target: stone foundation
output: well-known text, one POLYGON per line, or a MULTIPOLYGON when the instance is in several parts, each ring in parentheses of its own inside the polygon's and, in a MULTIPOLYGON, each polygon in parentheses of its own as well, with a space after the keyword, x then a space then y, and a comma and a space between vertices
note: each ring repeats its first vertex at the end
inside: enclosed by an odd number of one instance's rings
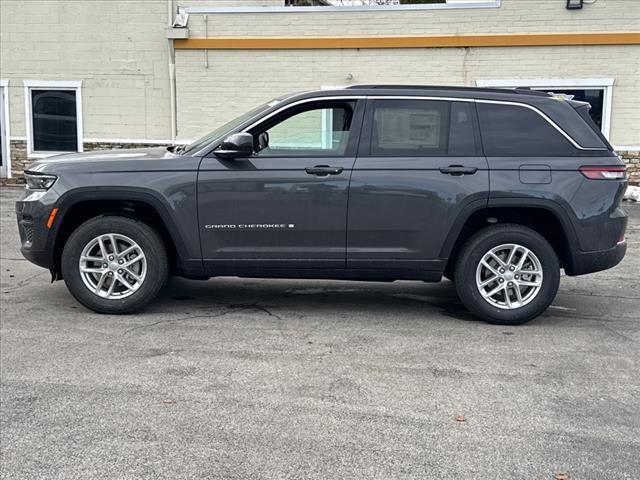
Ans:
MULTIPOLYGON (((25 168, 35 160, 27 159, 26 150, 26 142, 13 140, 10 143, 10 151, 12 170, 12 178, 8 179, 4 178, 0 179, 0 184, 23 184, 22 174, 25 168)), ((640 185, 640 151, 619 151, 618 153, 626 164, 628 169, 630 184, 636 185, 640 185)), ((130 143, 90 142, 86 142, 84 145, 84 151, 112 149, 120 149, 150 147, 158 147, 158 144, 130 143)))
MULTIPOLYGON (((32 163, 37 159, 27 159, 26 145, 26 141, 20 141, 12 140, 10 143, 10 151, 12 178, 9 179, 5 178, 0 178, 0 184, 24 184, 23 171, 32 163)), ((102 142, 85 142, 83 145, 84 151, 119 149, 139 148, 160 147, 164 146, 154 143, 124 143, 102 142)))
POLYGON ((633 185, 640 185, 640 151, 619 151, 618 153, 621 157, 627 166, 629 178, 629 183, 633 185))

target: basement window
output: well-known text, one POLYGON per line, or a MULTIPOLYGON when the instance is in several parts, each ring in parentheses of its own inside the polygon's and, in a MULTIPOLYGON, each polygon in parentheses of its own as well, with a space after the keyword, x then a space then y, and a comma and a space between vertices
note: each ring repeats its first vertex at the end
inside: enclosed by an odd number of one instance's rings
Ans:
POLYGON ((44 157, 60 153, 82 151, 82 120, 81 97, 81 81, 36 81, 24 80, 27 139, 27 152, 30 157, 44 157))

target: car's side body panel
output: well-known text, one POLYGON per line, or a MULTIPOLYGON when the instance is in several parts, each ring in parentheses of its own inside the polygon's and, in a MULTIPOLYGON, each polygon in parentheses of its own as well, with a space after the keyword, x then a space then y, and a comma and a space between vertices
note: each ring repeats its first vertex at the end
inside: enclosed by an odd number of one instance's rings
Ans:
POLYGON ((199 227, 201 234, 203 260, 210 274, 215 274, 218 267, 242 266, 272 268, 276 267, 305 268, 344 268, 349 177, 355 157, 306 159, 296 158, 262 158, 227 161, 204 157, 198 179, 199 227), (342 168, 341 174, 322 176, 308 174, 304 168, 324 164, 342 168))
POLYGON ((383 158, 359 158, 353 171, 350 190, 347 241, 347 264, 349 268, 379 268, 393 265, 405 269, 443 271, 445 259, 440 257, 442 246, 453 223, 469 204, 478 200, 486 204, 489 192, 488 171, 483 157, 454 158, 449 157, 395 159, 383 158), (441 173, 439 168, 444 168, 453 163, 479 168, 474 175, 453 176, 441 173))

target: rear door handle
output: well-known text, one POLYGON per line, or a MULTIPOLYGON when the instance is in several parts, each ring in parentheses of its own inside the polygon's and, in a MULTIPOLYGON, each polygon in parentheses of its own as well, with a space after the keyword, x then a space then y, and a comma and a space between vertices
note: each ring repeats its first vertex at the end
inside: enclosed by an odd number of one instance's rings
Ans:
POLYGON ((306 167, 305 169, 306 173, 319 176, 334 175, 340 174, 344 168, 342 167, 334 167, 326 165, 318 165, 313 167, 306 167))
POLYGON ((473 167, 467 167, 460 165, 451 165, 447 167, 443 167, 439 168, 440 172, 444 174, 447 174, 455 176, 470 175, 475 174, 479 168, 473 167))

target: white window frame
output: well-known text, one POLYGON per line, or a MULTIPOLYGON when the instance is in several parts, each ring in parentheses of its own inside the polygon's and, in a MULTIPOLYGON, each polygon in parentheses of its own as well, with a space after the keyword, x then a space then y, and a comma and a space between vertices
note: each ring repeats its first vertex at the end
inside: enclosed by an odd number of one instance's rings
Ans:
POLYGON ((0 89, 4 94, 1 102, 0 103, 0 114, 2 117, 3 122, 2 126, 4 129, 4 140, 3 145, 5 164, 0 169, 0 177, 11 178, 11 168, 10 145, 10 129, 9 106, 9 89, 8 91, 9 81, 6 79, 0 79, 0 89))
POLYGON ((368 12, 395 11, 464 9, 487 8, 500 8, 502 0, 449 0, 445 3, 431 4, 377 5, 357 6, 359 5, 347 6, 318 6, 296 7, 276 6, 270 7, 266 6, 244 7, 239 6, 231 7, 213 7, 209 6, 195 7, 185 7, 184 12, 190 14, 210 14, 233 13, 297 13, 330 12, 368 12))
POLYGON ((546 79, 490 79, 476 80, 476 86, 481 87, 511 88, 522 87, 529 87, 536 90, 545 90, 552 91, 555 89, 574 89, 597 90, 604 90, 602 120, 601 130, 604 136, 609 140, 610 134, 613 86, 615 82, 615 78, 574 78, 546 79))
POLYGON ((77 135, 77 148, 74 152, 83 152, 83 128, 82 105, 82 81, 62 81, 40 80, 24 80, 25 121, 27 144, 27 156, 30 158, 44 158, 62 153, 72 153, 63 151, 34 151, 33 128, 32 95, 31 90, 63 90, 74 91, 76 96, 76 113, 77 135))

